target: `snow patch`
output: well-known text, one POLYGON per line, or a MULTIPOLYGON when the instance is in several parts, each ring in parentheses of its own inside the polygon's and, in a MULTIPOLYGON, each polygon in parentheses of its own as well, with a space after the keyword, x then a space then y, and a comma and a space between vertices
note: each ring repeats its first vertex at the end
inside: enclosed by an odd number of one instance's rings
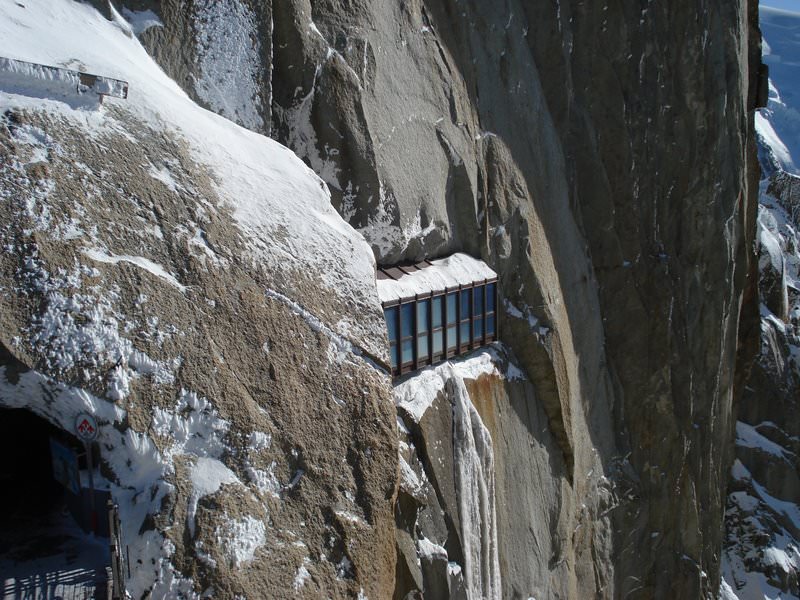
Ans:
POLYGON ((762 435, 752 426, 737 420, 736 427, 736 444, 743 447, 752 448, 756 448, 781 459, 786 459, 787 452, 780 446, 762 435))
POLYGON ((217 527, 215 532, 218 544, 229 563, 233 567, 238 567, 253 560, 257 550, 266 544, 266 527, 262 521, 249 515, 239 519, 226 519, 217 527))
POLYGON ((498 354, 492 346, 463 357, 457 357, 433 367, 429 367, 416 373, 411 377, 397 384, 394 389, 395 404, 404 408, 416 422, 420 421, 427 410, 436 398, 445 388, 446 382, 454 378, 474 380, 486 375, 504 376, 499 366, 501 362, 498 354))
POLYGON ((123 6, 122 14, 129 23, 134 34, 138 36, 145 31, 153 27, 163 27, 164 26, 161 20, 152 10, 134 11, 123 6))
POLYGON ((302 564, 298 567, 293 583, 293 589, 297 592, 303 587, 310 578, 310 573, 307 568, 312 563, 308 557, 304 557, 302 564))
POLYGON ((194 4, 194 25, 196 33, 195 39, 200 75, 195 81, 195 89, 199 97, 209 105, 212 110, 241 125, 255 131, 263 128, 263 120, 260 113, 261 101, 259 90, 259 75, 261 68, 261 50, 256 15, 246 4, 238 0, 200 0, 194 4))
POLYGON ((215 493, 225 484, 241 483, 234 473, 220 461, 213 458, 199 457, 191 470, 190 478, 193 488, 188 504, 187 513, 187 524, 191 537, 195 535, 196 524, 195 520, 198 501, 205 496, 215 493))
POLYGON ((438 558, 446 560, 448 556, 447 552, 444 547, 438 545, 423 537, 417 540, 417 547, 419 556, 431 560, 438 558))
POLYGON ((97 262, 109 264, 117 264, 120 262, 125 262, 131 264, 147 271, 153 275, 165 281, 183 293, 188 289, 178 282, 177 278, 166 270, 163 266, 144 257, 127 255, 118 255, 110 254, 96 248, 83 249, 83 253, 89 258, 97 262))
POLYGON ((383 303, 433 291, 442 291, 449 287, 482 282, 487 279, 494 279, 498 276, 487 264, 464 253, 457 253, 445 258, 431 261, 431 265, 409 274, 405 274, 399 280, 389 279, 379 279, 377 283, 379 298, 383 303))

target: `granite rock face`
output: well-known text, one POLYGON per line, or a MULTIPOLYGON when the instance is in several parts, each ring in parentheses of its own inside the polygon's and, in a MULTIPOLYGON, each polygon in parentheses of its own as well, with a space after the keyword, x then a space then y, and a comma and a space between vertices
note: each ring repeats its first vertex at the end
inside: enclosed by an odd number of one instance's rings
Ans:
MULTIPOLYGON (((500 330, 536 389, 534 404, 547 415, 548 430, 560 450, 564 483, 549 500, 555 524, 543 559, 530 557, 544 572, 565 564, 564 596, 709 597, 717 594, 725 484, 731 457, 735 397, 740 391, 758 340, 754 245, 757 176, 752 128, 753 74, 759 50, 754 6, 714 1, 704 7, 468 2, 410 2, 399 5, 298 3, 291 17, 302 43, 275 53, 274 135, 298 152, 328 182, 340 212, 366 237, 382 264, 463 250, 481 256, 499 272, 507 311, 500 330), (293 96, 277 91, 288 77, 293 96)), ((499 393, 498 406, 510 410, 511 398, 499 393)), ((522 516, 517 528, 532 524, 522 516)))
MULTIPOLYGON (((455 0, 390 3, 293 0, 256 3, 228 0, 224 3, 123 0, 116 8, 157 13, 161 23, 139 33, 142 43, 171 77, 204 106, 288 145, 327 183, 335 209, 368 241, 379 264, 413 261, 462 251, 481 257, 498 272, 502 293, 501 341, 523 373, 521 383, 484 377, 462 383, 492 439, 502 597, 712 598, 718 591, 725 489, 732 455, 736 402, 758 346, 757 257, 753 254, 758 174, 751 125, 759 42, 756 7, 744 1, 710 0, 703 5, 455 0), (230 70, 230 57, 250 57, 243 68, 230 70)), ((460 529, 443 481, 434 491, 400 492, 398 507, 396 593, 426 588, 459 597, 461 582, 442 561, 458 562, 457 540, 440 536, 460 529), (421 505, 432 507, 424 527, 411 517, 421 505), (440 548, 419 550, 423 538, 440 548)), ((418 455, 405 457, 410 467, 433 474, 436 458, 453 460, 452 443, 437 454, 420 451, 446 439, 449 395, 444 395, 439 425, 409 427, 418 455)))

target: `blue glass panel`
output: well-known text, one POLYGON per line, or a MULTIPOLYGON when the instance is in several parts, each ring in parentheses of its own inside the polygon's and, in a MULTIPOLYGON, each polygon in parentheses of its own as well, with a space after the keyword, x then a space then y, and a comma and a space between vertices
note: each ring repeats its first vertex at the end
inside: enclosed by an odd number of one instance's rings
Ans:
POLYGON ((447 295, 447 324, 455 324, 457 321, 457 293, 451 293, 447 295))
POLYGON ((495 312, 496 283, 489 283, 487 285, 486 308, 487 312, 495 312))
POLYGON ((417 340, 417 344, 418 360, 423 361, 428 359, 428 335, 420 335, 417 340))
POLYGON ((413 340, 408 340, 402 342, 402 362, 407 363, 413 361, 413 340))
POLYGON ((480 340, 483 336, 483 318, 475 318, 474 323, 474 327, 473 336, 475 340, 480 340))
POLYGON ((471 290, 462 290, 460 293, 460 300, 461 308, 460 319, 465 319, 470 316, 469 301, 471 290))
POLYGON ((469 324, 469 320, 461 323, 460 329, 461 337, 461 345, 466 345, 469 341, 470 337, 469 324))
POLYGON ((397 340, 397 319, 398 307, 390 307, 392 308, 385 309, 384 313, 387 325, 388 333, 390 342, 397 340))
POLYGON ((397 368, 398 364, 398 346, 393 344, 390 348, 391 365, 393 369, 397 368))
POLYGON ((447 327, 447 344, 448 350, 456 349, 457 345, 457 327, 454 325, 447 327))
POLYGON ((443 296, 437 296, 432 299, 432 328, 438 328, 442 326, 443 318, 443 296))
POLYGON ((417 304, 417 332, 420 333, 428 331, 429 327, 429 314, 430 300, 420 300, 417 304))
POLYGON ((442 354, 443 350, 443 331, 440 330, 433 333, 433 351, 434 355, 442 354))
POLYGON ((414 315, 414 304, 412 303, 401 305, 401 337, 409 337, 414 335, 413 327, 414 323, 413 319, 414 315))
POLYGON ((484 286, 476 286, 473 290, 473 314, 476 316, 482 316, 484 303, 483 300, 484 286))
POLYGON ((487 336, 495 335, 495 318, 494 314, 490 314, 492 315, 487 315, 486 320, 486 330, 487 336))

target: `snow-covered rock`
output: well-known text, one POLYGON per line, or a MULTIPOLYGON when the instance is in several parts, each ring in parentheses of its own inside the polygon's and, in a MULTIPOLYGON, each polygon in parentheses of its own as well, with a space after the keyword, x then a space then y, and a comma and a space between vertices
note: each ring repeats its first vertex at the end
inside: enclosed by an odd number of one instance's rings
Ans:
MULTIPOLYGON (((0 248, 0 345, 0 408, 24 407, 69 432, 79 411, 93 412, 99 424, 98 452, 117 504, 133 573, 126 586, 132 597, 262 596, 264 580, 276 597, 293 595, 298 567, 307 570, 306 591, 378 598, 392 594, 394 557, 392 502, 397 464, 395 417, 388 374, 385 327, 375 285, 374 262, 369 246, 332 208, 326 185, 287 148, 196 105, 155 63, 132 34, 130 24, 112 10, 110 21, 86 3, 57 0, 0 5, 0 56, 97 74, 129 82, 128 99, 107 97, 104 102, 59 83, 57 91, 41 70, 6 77, 0 68, 0 248), (357 520, 343 520, 330 510, 334 505, 357 520)), ((231 118, 251 119, 239 106, 231 106, 231 118)))
POLYGON ((723 597, 733 599, 799 598, 798 577, 800 570, 800 436, 800 249, 800 188, 796 165, 800 154, 800 90, 797 86, 800 25, 800 14, 763 7, 760 11, 764 60, 770 67, 770 96, 768 106, 755 115, 762 175, 757 226, 759 261, 759 289, 761 297, 760 351, 739 406, 735 445, 736 461, 732 468, 725 519, 726 533, 723 555, 723 597))

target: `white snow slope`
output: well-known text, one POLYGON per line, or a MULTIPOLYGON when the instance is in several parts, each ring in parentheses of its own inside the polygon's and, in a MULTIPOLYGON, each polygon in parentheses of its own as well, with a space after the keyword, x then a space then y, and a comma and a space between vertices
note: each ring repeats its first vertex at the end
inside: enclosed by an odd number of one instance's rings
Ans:
MULTIPOLYGON (((102 106, 95 94, 81 93, 70 82, 43 78, 39 69, 5 78, 0 71, 0 112, 23 109, 47 114, 81 128, 89 140, 105 131, 125 136, 125 122, 138 122, 185 140, 196 162, 208 169, 249 245, 246 258, 253 266, 275 272, 275 281, 291 281, 291 268, 316 278, 343 304, 355 307, 349 314, 361 314, 359 319, 344 317, 330 335, 339 335, 388 360, 383 342, 371 333, 383 327, 375 285, 374 260, 368 244, 331 208, 327 186, 288 149, 197 106, 149 57, 122 16, 108 22, 91 6, 71 0, 0 1, 0 57, 84 71, 129 82, 128 100, 107 98, 102 106), (120 110, 127 115, 124 123, 114 118, 120 110)), ((175 572, 170 560, 175 549, 158 529, 141 530, 147 515, 160 512, 162 499, 170 492, 174 460, 180 456, 192 466, 193 502, 224 485, 245 485, 220 460, 226 452, 228 425, 209 402, 191 390, 181 390, 172 409, 155 411, 149 435, 122 428, 126 413, 113 403, 82 390, 55 383, 33 370, 21 375, 16 385, 8 384, 0 369, 0 407, 26 407, 68 430, 79 412, 91 411, 98 420, 101 458, 113 471, 112 495, 120 505, 124 540, 135 568, 127 585, 133 598, 195 597, 194 585, 175 572)), ((121 358, 116 393, 124 398, 129 379, 141 373, 161 374, 170 382, 172 365, 157 364, 135 351, 119 330, 123 324, 99 303, 96 327, 81 326, 86 337, 80 349, 74 346, 75 323, 54 319, 43 343, 59 351, 52 359, 69 363, 83 347, 121 358)), ((250 517, 220 525, 230 563, 237 566, 251 559, 265 538, 261 521, 250 517)), ((109 263, 127 262, 147 270, 183 291, 175 276, 154 263, 127 256, 95 254, 94 258, 109 263)), ((59 289, 49 289, 51 304, 57 308, 59 299, 80 303, 81 296, 65 282, 59 289)), ((49 226, 46 213, 35 225, 44 229, 49 226)))
MULTIPOLYGON (((247 130, 195 105, 173 80, 169 79, 140 45, 129 24, 120 17, 109 23, 93 7, 68 0, 34 0, 24 3, 0 2, 0 56, 55 66, 67 67, 130 82, 128 100, 106 99, 146 123, 175 132, 186 140, 198 163, 208 165, 213 172, 222 198, 233 199, 233 213, 251 245, 253 263, 280 270, 284 264, 301 262, 345 300, 376 306, 374 259, 364 239, 340 218, 330 203, 330 194, 325 184, 288 149, 273 140, 247 130), (293 235, 276 235, 287 230, 293 235)), ((75 96, 74 101, 52 100, 52 82, 31 77, 27 86, 11 85, 0 76, 0 111, 12 107, 44 109, 84 125, 89 131, 115 126, 101 108, 86 104, 92 100, 75 96)), ((364 324, 352 319, 341 328, 369 341, 364 324)), ((382 342, 369 350, 382 356, 382 342)))

